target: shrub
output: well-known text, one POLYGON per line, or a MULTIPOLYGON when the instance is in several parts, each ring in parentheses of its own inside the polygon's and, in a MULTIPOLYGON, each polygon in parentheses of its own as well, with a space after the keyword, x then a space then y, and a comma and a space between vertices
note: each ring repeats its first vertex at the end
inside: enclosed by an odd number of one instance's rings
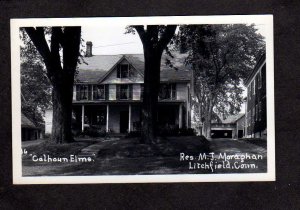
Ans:
POLYGON ((44 134, 44 139, 50 139, 51 138, 51 134, 47 133, 48 134, 44 134))
POLYGON ((164 136, 195 136, 196 134, 195 130, 191 128, 180 128, 180 129, 177 127, 165 127, 160 129, 159 130, 159 135, 164 136))
POLYGON ((131 138, 140 137, 141 135, 140 131, 132 131, 128 133, 125 137, 126 138, 131 138))
POLYGON ((102 130, 97 127, 93 126, 91 126, 87 128, 83 131, 78 132, 76 136, 81 136, 96 137, 105 137, 107 134, 105 130, 102 130))
POLYGON ((195 129, 191 128, 181 128, 183 129, 179 129, 179 135, 182 136, 195 136, 196 134, 196 133, 195 129))

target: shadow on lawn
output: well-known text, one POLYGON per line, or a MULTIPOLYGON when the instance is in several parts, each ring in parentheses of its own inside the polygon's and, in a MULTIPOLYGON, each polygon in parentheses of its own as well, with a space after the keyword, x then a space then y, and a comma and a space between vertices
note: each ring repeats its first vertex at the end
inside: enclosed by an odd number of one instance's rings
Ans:
POLYGON ((190 155, 197 155, 200 153, 209 152, 209 143, 204 137, 190 136, 184 137, 170 137, 162 139, 159 143, 154 145, 140 144, 138 138, 110 139, 93 141, 92 139, 77 139, 74 143, 55 145, 44 142, 38 145, 26 147, 29 153, 38 155, 47 154, 53 157, 66 157, 70 155, 79 155, 82 149, 94 144, 99 146, 99 151, 93 162, 79 163, 75 163, 33 162, 30 156, 23 155, 23 166, 22 170, 23 176, 43 176, 62 175, 66 176, 73 175, 115 175, 150 174, 165 174, 188 173, 192 173, 192 171, 187 171, 187 163, 179 161, 180 153, 186 153, 190 155))
POLYGON ((209 153, 209 142, 204 137, 200 136, 191 136, 189 137, 169 137, 161 139, 159 143, 155 144, 143 144, 139 143, 139 139, 137 138, 126 139, 122 139, 118 141, 111 142, 106 146, 101 149, 98 154, 98 157, 104 157, 113 156, 130 158, 145 157, 153 157, 151 156, 160 157, 170 157, 175 156, 179 157, 179 154, 182 152, 188 153, 192 155, 202 153, 209 153))

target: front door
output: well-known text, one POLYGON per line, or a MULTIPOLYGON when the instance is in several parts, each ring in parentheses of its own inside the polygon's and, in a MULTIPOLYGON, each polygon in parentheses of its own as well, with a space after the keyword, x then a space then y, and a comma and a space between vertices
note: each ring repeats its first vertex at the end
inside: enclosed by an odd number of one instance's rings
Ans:
POLYGON ((120 133, 126 133, 128 130, 129 112, 127 111, 121 111, 120 114, 120 133))

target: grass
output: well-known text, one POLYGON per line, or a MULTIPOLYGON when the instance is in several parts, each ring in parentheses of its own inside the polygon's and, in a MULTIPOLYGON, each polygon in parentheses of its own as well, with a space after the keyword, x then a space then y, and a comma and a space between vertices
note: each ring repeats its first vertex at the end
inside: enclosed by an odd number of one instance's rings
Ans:
POLYGON ((258 146, 260 146, 266 148, 267 146, 267 141, 266 139, 256 138, 247 138, 243 139, 240 139, 238 140, 245 141, 248 143, 254 144, 258 146))
POLYGON ((180 152, 184 151, 197 154, 200 152, 209 152, 209 142, 203 137, 199 137, 194 136, 190 137, 173 137, 161 139, 159 143, 155 144, 143 144, 139 143, 139 138, 124 139, 117 141, 109 143, 102 148, 97 156, 104 158, 109 156, 111 157, 113 156, 127 158, 149 157, 153 156, 158 157, 168 157, 177 156, 180 152))
POLYGON ((180 161, 180 153, 184 153, 190 156, 198 157, 199 153, 220 152, 225 152, 229 154, 245 153, 254 154, 263 154, 264 159, 259 161, 254 161, 258 164, 258 168, 249 170, 219 170, 213 173, 257 173, 266 171, 266 150, 262 147, 242 141, 222 140, 224 141, 207 141, 204 137, 188 136, 182 137, 170 137, 161 139, 159 143, 154 145, 140 144, 138 138, 105 139, 99 140, 92 139, 88 140, 84 139, 78 140, 74 143, 55 145, 44 142, 38 145, 26 147, 28 153, 40 155, 44 154, 48 154, 54 157, 64 157, 79 154, 82 149, 92 144, 97 147, 98 155, 94 157, 92 162, 78 163, 69 162, 65 163, 51 162, 34 162, 27 156, 23 155, 23 165, 22 170, 23 176, 58 176, 91 175, 126 175, 149 174, 197 174, 212 173, 208 170, 189 170, 189 161, 180 161))

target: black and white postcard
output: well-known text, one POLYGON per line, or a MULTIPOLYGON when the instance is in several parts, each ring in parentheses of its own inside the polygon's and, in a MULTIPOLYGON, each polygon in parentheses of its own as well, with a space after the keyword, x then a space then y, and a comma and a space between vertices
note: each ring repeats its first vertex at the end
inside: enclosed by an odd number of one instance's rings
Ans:
POLYGON ((115 183, 178 182, 269 181, 275 181, 275 132, 274 109, 273 15, 242 15, 238 16, 188 16, 142 17, 34 19, 11 19, 11 45, 13 164, 13 184, 115 183))

